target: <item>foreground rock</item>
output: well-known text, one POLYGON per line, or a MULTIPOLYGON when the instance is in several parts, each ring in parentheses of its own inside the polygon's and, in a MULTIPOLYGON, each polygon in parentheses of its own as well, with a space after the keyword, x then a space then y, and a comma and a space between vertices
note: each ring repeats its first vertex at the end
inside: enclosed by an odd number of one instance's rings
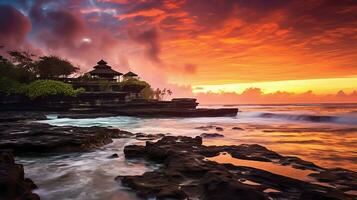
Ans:
POLYGON ((220 164, 206 159, 210 157, 216 156, 224 152, 228 153, 232 156, 244 159, 255 160, 278 163, 295 167, 313 170, 318 174, 326 170, 311 163, 294 157, 285 157, 258 145, 220 146, 203 146, 201 137, 192 138, 180 136, 179 137, 167 136, 156 142, 146 142, 146 146, 131 145, 125 147, 124 151, 126 158, 133 158, 142 157, 162 163, 162 167, 154 171, 145 173, 139 176, 118 176, 117 178, 122 184, 135 190, 139 196, 146 198, 169 199, 188 199, 221 200, 245 199, 249 200, 270 199, 298 199, 302 200, 313 199, 353 199, 353 196, 347 194, 340 190, 333 188, 314 184, 272 173, 263 170, 250 167, 236 166, 229 164, 220 164), (253 182, 257 184, 244 184, 248 181, 253 182))
POLYGON ((17 199, 22 200, 40 200, 39 196, 31 191, 38 187, 29 179, 24 177, 24 170, 22 164, 16 164, 13 156, 11 152, 7 151, 0 151, 0 199, 3 200, 17 199))
POLYGON ((204 138, 217 138, 224 137, 224 135, 216 133, 202 133, 200 136, 204 138))
POLYGON ((38 123, 16 122, 14 123, 6 123, 0 124, 0 149, 11 149, 16 153, 23 153, 36 152, 40 153, 61 152, 66 152, 85 151, 100 147, 104 145, 112 142, 112 138, 119 138, 130 137, 134 134, 124 131, 100 127, 91 127, 53 126, 46 124, 38 123))

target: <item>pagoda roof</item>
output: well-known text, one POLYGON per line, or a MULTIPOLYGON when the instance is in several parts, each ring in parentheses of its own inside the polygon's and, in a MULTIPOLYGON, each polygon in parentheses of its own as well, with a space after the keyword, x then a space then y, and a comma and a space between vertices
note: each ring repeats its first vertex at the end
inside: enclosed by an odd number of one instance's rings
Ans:
POLYGON ((94 70, 88 72, 89 74, 94 75, 114 75, 112 76, 118 75, 118 76, 123 74, 121 73, 116 71, 111 68, 111 66, 109 66, 108 67, 107 62, 103 61, 105 60, 101 60, 96 64, 98 65, 94 66, 94 70))
POLYGON ((123 76, 127 77, 131 77, 138 76, 138 75, 130 71, 125 74, 123 76))
POLYGON ((106 65, 108 63, 102 59, 96 63, 99 65, 106 65))

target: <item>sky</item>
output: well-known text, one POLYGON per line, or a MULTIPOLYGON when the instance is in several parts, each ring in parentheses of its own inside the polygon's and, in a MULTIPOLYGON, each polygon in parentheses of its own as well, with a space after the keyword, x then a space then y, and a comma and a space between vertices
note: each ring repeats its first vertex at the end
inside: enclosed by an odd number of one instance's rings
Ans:
POLYGON ((15 49, 29 51, 37 55, 52 54, 63 57, 80 67, 82 73, 89 71, 99 59, 104 59, 116 70, 124 73, 130 70, 140 75, 142 79, 151 83, 153 87, 170 88, 174 93, 173 97, 197 97, 201 103, 312 103, 357 102, 357 1, 353 0, 268 0, 88 0, 0 0, 0 45, 5 46, 4 50, 15 49))

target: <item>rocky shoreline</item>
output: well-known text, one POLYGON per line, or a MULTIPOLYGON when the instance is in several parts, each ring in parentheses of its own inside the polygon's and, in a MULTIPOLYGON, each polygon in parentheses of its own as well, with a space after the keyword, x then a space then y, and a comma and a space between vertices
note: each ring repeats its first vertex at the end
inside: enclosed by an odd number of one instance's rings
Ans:
MULTIPOLYGON (((132 189, 141 197, 146 198, 167 199, 192 199, 215 200, 247 199, 251 200, 268 199, 291 199, 308 200, 316 199, 347 200, 357 198, 347 192, 354 191, 357 186, 357 173, 344 169, 326 169, 297 157, 285 156, 256 144, 244 144, 236 146, 206 146, 202 144, 202 137, 225 137, 217 133, 213 134, 203 133, 201 137, 170 136, 139 133, 132 133, 114 128, 90 127, 54 126, 33 121, 46 119, 44 113, 0 113, 0 120, 0 183, 1 187, 7 189, 0 193, 0 199, 39 199, 38 195, 31 192, 37 186, 29 179, 24 178, 23 166, 15 163, 12 152, 18 155, 31 152, 45 157, 47 153, 65 153, 91 151, 110 143, 117 138, 133 138, 139 141, 146 141, 145 146, 135 145, 129 145, 124 148, 125 157, 129 160, 135 158, 142 158, 159 163, 161 167, 150 172, 135 176, 125 176, 119 175, 116 179, 119 183, 132 189), (311 172, 308 176, 317 182, 311 183, 249 166, 243 166, 217 162, 213 159, 221 155, 228 155, 235 159, 268 163, 280 166, 286 166, 311 172)), ((203 131, 213 128, 217 131, 222 131, 223 127, 197 127, 203 131)), ((108 159, 116 159, 118 155, 112 154, 108 159)))
POLYGON ((0 124, 0 129, 2 129, 0 136, 2 139, 0 142, 0 149, 11 149, 16 153, 62 153, 92 150, 110 143, 112 142, 112 138, 123 138, 132 136, 132 134, 128 132, 115 129, 111 129, 99 127, 80 127, 66 126, 60 127, 39 123, 18 124, 14 123, 9 127, 6 125, 0 124))
POLYGON ((351 171, 339 169, 325 169, 307 161, 302 160, 296 157, 283 156, 264 147, 256 144, 250 145, 228 146, 206 146, 202 145, 202 137, 193 138, 182 136, 175 137, 171 136, 167 136, 156 142, 146 142, 145 146, 132 145, 125 147, 124 152, 127 158, 132 158, 143 157, 147 159, 156 161, 163 164, 161 168, 152 172, 147 172, 139 176, 118 176, 116 180, 129 187, 137 191, 138 195, 144 198, 149 198, 154 196, 160 199, 176 199, 231 200, 239 198, 248 200, 267 199, 298 199, 302 200, 323 199, 354 199, 355 196, 349 195, 342 191, 354 190, 357 185, 357 173, 351 171), (256 160, 264 162, 271 162, 282 165, 288 165, 298 169, 308 169, 316 172, 310 175, 315 177, 319 180, 331 184, 340 184, 341 189, 314 184, 251 167, 236 166, 231 164, 220 164, 206 158, 218 156, 221 153, 228 153, 233 157, 248 160, 256 160), (247 180, 257 184, 244 184, 247 180))

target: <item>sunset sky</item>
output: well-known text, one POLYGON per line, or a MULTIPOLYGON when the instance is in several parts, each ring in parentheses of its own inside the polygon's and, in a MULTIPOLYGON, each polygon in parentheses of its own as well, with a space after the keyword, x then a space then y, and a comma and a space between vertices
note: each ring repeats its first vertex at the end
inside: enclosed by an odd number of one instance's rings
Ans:
POLYGON ((64 0, 60 1, 50 0, 0 0, 0 44, 6 47, 2 50, 18 49, 31 51, 38 55, 45 54, 55 54, 66 58, 81 67, 81 72, 86 72, 95 65, 98 60, 104 59, 115 69, 121 72, 133 71, 156 87, 172 88, 175 97, 197 97, 203 103, 307 103, 330 102, 357 102, 357 0, 310 0, 304 1, 268 0, 64 0))

